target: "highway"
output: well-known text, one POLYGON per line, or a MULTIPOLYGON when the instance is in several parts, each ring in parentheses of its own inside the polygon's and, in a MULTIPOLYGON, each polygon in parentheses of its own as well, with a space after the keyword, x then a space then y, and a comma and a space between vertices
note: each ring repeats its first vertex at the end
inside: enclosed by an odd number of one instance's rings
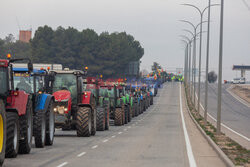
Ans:
POLYGON ((42 149, 32 149, 31 154, 25 155, 18 155, 18 157, 14 159, 6 159, 5 166, 12 167, 17 166, 21 167, 28 166, 41 166, 39 167, 52 166, 103 166, 154 166, 176 166, 180 167, 184 166, 188 166, 189 161, 188 161, 180 114, 180 110, 179 83, 165 85, 159 92, 159 96, 154 99, 154 105, 141 115, 133 119, 132 122, 124 126, 119 127, 111 126, 110 131, 97 132, 96 136, 87 138, 80 138, 76 136, 74 131, 65 131, 57 130, 53 147, 46 147, 42 149))
MULTIPOLYGON (((248 144, 250 147, 250 140, 249 142, 250 134, 249 128, 250 126, 250 108, 243 104, 230 94, 227 90, 230 86, 231 85, 227 85, 223 84, 222 89, 222 123, 239 134, 243 136, 247 138, 242 139, 247 141, 248 138, 248 144)), ((208 113, 215 118, 217 117, 217 84, 209 84, 208 91, 208 113)), ((204 107, 205 85, 204 84, 201 84, 201 103, 204 107)))

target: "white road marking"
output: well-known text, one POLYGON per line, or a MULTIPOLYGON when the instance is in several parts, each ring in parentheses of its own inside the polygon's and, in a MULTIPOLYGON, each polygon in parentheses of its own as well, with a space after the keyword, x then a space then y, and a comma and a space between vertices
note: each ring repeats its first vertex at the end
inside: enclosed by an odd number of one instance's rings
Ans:
POLYGON ((125 131, 127 131, 126 127, 124 130, 125 131))
POLYGON ((117 136, 114 135, 110 137, 114 138, 117 136))
MULTIPOLYGON (((249 142, 250 142, 250 139, 247 137, 241 134, 230 128, 226 125, 223 123, 221 123, 222 126, 232 132, 241 137, 249 142)), ((216 122, 217 122, 217 119, 216 119, 211 115, 207 112, 207 114, 210 118, 216 122)), ((200 104, 201 108, 205 111, 205 110, 202 104, 201 105, 201 101, 200 104)), ((197 93, 196 96, 197 98, 197 93)))
POLYGON ((94 149, 98 147, 98 145, 96 145, 91 148, 94 149))
POLYGON ((122 134, 122 132, 118 132, 118 134, 122 134))
POLYGON ((83 152, 79 154, 78 153, 77 157, 80 157, 86 154, 86 152, 83 152))
POLYGON ((128 128, 131 128, 131 126, 128 126, 128 128))
POLYGON ((103 143, 107 142, 108 140, 109 139, 105 139, 104 141, 103 139, 103 143))
POLYGON ((57 166, 58 167, 62 167, 68 164, 68 162, 63 162, 63 163, 57 166))
POLYGON ((182 97, 181 84, 179 84, 180 90, 180 110, 182 123, 184 134, 184 136, 186 144, 187 153, 189 161, 189 166, 191 167, 195 167, 197 166, 196 163, 192 150, 192 149, 189 138, 186 127, 184 118, 182 108, 182 97))

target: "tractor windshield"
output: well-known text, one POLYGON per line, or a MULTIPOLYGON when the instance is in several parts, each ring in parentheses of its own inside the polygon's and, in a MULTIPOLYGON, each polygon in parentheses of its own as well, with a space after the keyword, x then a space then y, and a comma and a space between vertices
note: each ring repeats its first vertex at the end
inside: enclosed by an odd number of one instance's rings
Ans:
POLYGON ((17 88, 20 90, 22 90, 26 92, 27 93, 34 93, 33 84, 33 76, 29 76, 31 75, 28 73, 21 73, 17 72, 19 73, 14 73, 14 86, 15 90, 17 88))
POLYGON ((7 84, 8 81, 7 76, 7 68, 0 68, 0 95, 6 94, 5 93, 8 91, 7 88, 8 90, 7 86, 8 82, 7 84))
POLYGON ((109 94, 108 89, 106 89, 100 88, 100 92, 99 90, 100 94, 100 96, 103 97, 109 97, 109 94))
POLYGON ((77 85, 76 81, 77 79, 75 75, 73 74, 63 74, 58 73, 55 77, 55 81, 53 83, 53 93, 60 90, 67 90, 71 92, 72 101, 75 102, 77 101, 77 85))

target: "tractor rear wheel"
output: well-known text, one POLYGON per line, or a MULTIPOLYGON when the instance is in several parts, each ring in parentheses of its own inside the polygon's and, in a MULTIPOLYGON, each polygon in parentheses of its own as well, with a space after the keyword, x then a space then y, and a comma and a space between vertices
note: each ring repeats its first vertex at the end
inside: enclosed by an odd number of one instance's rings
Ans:
POLYGON ((19 153, 24 154, 28 154, 30 152, 32 143, 33 129, 33 118, 32 101, 30 100, 29 99, 27 103, 26 114, 20 117, 19 120, 20 128, 20 132, 21 136, 19 137, 23 138, 19 141, 19 153))
POLYGON ((53 109, 53 102, 51 99, 50 105, 49 103, 48 109, 46 113, 46 139, 45 144, 48 145, 53 145, 54 138, 55 128, 55 115, 53 109))
POLYGON ((19 147, 20 132, 19 123, 19 118, 17 113, 13 112, 7 112, 6 115, 7 132, 6 141, 5 157, 9 158, 13 158, 17 156, 19 147))
POLYGON ((97 117, 97 113, 96 109, 92 109, 92 114, 91 115, 92 119, 91 117, 92 124, 90 125, 92 125, 91 130, 91 134, 93 137, 96 133, 96 127, 97 117))
POLYGON ((43 148, 45 146, 46 136, 46 128, 47 130, 46 123, 46 113, 43 111, 37 111, 34 116, 34 130, 35 146, 38 148, 43 148))
POLYGON ((97 131, 104 131, 105 129, 105 108, 101 107, 97 107, 97 116, 96 120, 97 118, 96 122, 97 124, 96 125, 97 131))
POLYGON ((153 105, 153 96, 151 96, 150 99, 150 105, 153 105))
POLYGON ((125 115, 125 119, 124 124, 127 124, 128 122, 128 117, 129 109, 127 104, 125 107, 124 113, 125 115))
POLYGON ((80 137, 89 137, 91 134, 91 122, 92 124, 91 117, 91 108, 87 107, 79 107, 78 111, 77 112, 76 120, 77 136, 80 137))
POLYGON ((117 108, 115 109, 114 118, 114 122, 115 126, 119 126, 123 125, 123 113, 122 108, 117 108))
POLYGON ((4 161, 5 155, 6 137, 6 113, 3 101, 1 99, 0 101, 0 165, 1 167, 4 161))

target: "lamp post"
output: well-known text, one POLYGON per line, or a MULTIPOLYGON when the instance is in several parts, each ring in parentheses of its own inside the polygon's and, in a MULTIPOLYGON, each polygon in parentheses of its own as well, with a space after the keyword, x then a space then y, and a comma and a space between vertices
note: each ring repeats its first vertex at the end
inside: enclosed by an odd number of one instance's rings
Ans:
POLYGON ((194 24, 186 20, 181 20, 179 21, 187 23, 193 27, 194 31, 193 36, 194 34, 194 38, 193 53, 193 60, 192 65, 193 63, 192 67, 193 66, 192 72, 192 76, 193 90, 193 101, 195 107, 195 95, 196 89, 195 91, 196 87, 195 84, 196 80, 195 73, 194 71, 196 67, 196 39, 197 29, 200 25, 204 23, 204 21, 201 22, 195 26, 194 24))
MULTIPOLYGON (((199 51, 199 68, 198 83, 198 107, 197 105, 198 109, 198 113, 200 113, 200 90, 201 74, 201 63, 202 47, 202 33, 200 33, 200 43, 199 48, 200 46, 199 51)), ((205 8, 202 10, 200 10, 197 6, 190 4, 183 4, 181 5, 189 6, 194 8, 199 12, 200 16, 200 21, 202 24, 203 20, 203 16, 206 10, 212 6, 215 6, 219 4, 216 4, 210 5, 205 8)), ((202 32, 203 31, 203 27, 201 23, 200 28, 200 32, 202 32)))
POLYGON ((189 50, 188 52, 189 48, 189 42, 188 42, 185 40, 180 40, 186 44, 184 58, 184 78, 185 86, 187 86, 187 68, 188 56, 189 50))
POLYGON ((219 53, 219 67, 218 84, 218 94, 217 111, 217 134, 220 134, 221 132, 221 95, 222 79, 222 65, 223 49, 223 33, 224 23, 223 25, 224 17, 224 0, 221 0, 221 5, 220 22, 220 36, 219 53))

